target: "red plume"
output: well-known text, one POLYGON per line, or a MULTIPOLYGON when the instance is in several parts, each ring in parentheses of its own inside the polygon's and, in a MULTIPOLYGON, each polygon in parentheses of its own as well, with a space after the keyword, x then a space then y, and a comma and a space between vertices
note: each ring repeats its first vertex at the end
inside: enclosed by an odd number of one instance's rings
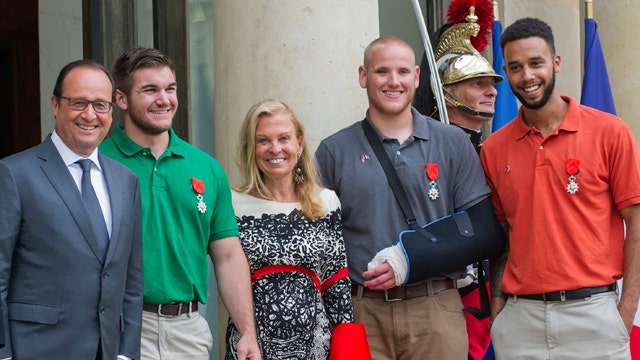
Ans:
POLYGON ((453 0, 448 9, 447 15, 448 23, 454 25, 459 23, 466 22, 466 18, 469 14, 469 7, 475 3, 475 14, 478 18, 477 22, 480 27, 480 30, 477 36, 471 38, 471 42, 478 52, 482 53, 488 44, 490 35, 493 28, 493 22, 494 18, 493 11, 493 6, 490 0, 453 0))

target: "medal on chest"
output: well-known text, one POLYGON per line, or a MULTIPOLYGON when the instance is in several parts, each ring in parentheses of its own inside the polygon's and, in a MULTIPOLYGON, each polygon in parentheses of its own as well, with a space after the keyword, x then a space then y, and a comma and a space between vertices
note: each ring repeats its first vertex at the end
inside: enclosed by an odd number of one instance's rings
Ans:
POLYGON ((191 179, 192 185, 193 190, 196 192, 197 196, 196 195, 197 205, 197 209, 200 213, 204 213, 207 211, 207 207, 205 202, 203 200, 203 194, 205 190, 204 182, 198 179, 192 177, 191 179))
POLYGON ((437 181, 438 175, 438 164, 425 164, 426 172, 427 177, 429 181, 429 188, 427 194, 430 200, 435 200, 439 197, 439 193, 437 181))
POLYGON ((574 194, 579 191, 579 186, 577 182, 577 176, 579 172, 579 166, 580 162, 578 159, 568 158, 566 168, 566 172, 569 176, 568 179, 568 183, 566 189, 569 194, 574 194))

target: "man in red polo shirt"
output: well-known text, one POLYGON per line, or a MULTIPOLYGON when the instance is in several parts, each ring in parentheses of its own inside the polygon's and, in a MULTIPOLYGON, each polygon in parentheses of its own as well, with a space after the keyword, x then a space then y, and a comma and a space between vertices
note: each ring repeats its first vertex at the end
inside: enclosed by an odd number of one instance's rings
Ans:
POLYGON ((481 156, 497 217, 508 231, 509 245, 503 257, 491 265, 493 327, 491 333, 497 359, 583 359, 587 358, 629 359, 629 337, 640 291, 640 161, 637 145, 629 128, 619 117, 580 105, 568 96, 561 96, 555 87, 555 74, 560 71, 561 59, 555 52, 552 29, 539 19, 525 18, 517 21, 505 29, 500 41, 506 65, 504 69, 512 90, 522 104, 518 116, 485 141, 481 156), (619 302, 615 282, 624 275, 624 285, 619 302))

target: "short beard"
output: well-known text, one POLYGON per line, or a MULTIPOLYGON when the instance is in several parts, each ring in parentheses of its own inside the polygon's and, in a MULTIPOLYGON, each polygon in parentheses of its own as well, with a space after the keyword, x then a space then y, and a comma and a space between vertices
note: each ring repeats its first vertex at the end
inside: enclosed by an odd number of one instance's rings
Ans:
POLYGON ((522 95, 513 88, 513 86, 511 87, 512 91, 524 107, 528 109, 538 109, 544 107, 549 100, 553 91, 555 86, 556 75, 554 71, 553 75, 552 80, 549 85, 545 90, 542 97, 539 101, 535 102, 527 102, 522 95))
POLYGON ((170 124, 167 128, 157 126, 151 122, 147 121, 143 118, 139 118, 135 112, 130 112, 130 119, 134 126, 136 127, 145 134, 150 135, 159 135, 167 131, 171 128, 170 124))

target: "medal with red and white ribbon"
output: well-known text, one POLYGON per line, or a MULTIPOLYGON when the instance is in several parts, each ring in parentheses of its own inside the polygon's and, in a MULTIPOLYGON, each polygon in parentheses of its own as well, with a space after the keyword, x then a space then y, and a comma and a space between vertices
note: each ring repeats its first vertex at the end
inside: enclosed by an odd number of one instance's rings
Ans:
POLYGON ((438 186, 436 181, 438 177, 438 164, 425 164, 427 177, 429 180, 429 189, 427 195, 432 200, 436 200, 439 196, 438 186))
POLYGON ((205 190, 204 181, 200 180, 193 177, 191 179, 192 186, 197 195, 196 197, 197 201, 198 199, 197 208, 200 213, 204 213, 207 211, 207 207, 204 201, 203 200, 203 194, 205 190))
POLYGON ((568 179, 568 183, 566 189, 569 194, 575 194, 579 189, 578 183, 576 182, 577 178, 576 177, 579 172, 579 167, 580 163, 579 159, 567 158, 566 171, 569 176, 568 179))

